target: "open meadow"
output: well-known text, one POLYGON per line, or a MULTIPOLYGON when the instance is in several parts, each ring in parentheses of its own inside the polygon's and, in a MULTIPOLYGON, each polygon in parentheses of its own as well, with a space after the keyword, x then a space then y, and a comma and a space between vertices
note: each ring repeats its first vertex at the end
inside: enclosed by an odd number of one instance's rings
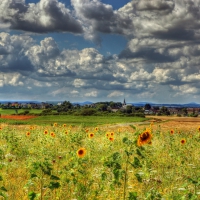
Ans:
POLYGON ((12 117, 2 115, 0 130, 0 199, 47 200, 67 200, 93 200, 97 199, 106 200, 130 200, 161 199, 166 200, 171 199, 175 200, 184 199, 200 199, 200 118, 189 118, 153 117, 149 118, 117 117, 105 117, 95 116, 91 117, 55 116, 44 116, 22 119, 9 119, 12 117))

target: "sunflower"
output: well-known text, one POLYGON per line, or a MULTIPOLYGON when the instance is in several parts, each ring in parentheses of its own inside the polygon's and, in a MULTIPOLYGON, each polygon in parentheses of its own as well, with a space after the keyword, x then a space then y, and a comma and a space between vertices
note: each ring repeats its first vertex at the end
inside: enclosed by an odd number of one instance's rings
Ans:
POLYGON ((53 137, 55 137, 55 133, 53 132, 52 131, 50 135, 53 137))
POLYGON ((114 141, 114 137, 109 137, 110 142, 111 141, 114 141))
POLYGON ((95 127, 95 131, 98 131, 99 130, 98 127, 95 127))
POLYGON ((170 131, 171 136, 172 135, 174 134, 174 130, 172 128, 170 131))
POLYGON ((200 133, 200 127, 199 125, 198 130, 200 133))
POLYGON ((85 132, 88 133, 89 131, 89 129, 85 129, 85 132))
POLYGON ((79 158, 83 158, 85 156, 86 152, 85 148, 81 148, 77 151, 77 155, 79 158))
POLYGON ((139 135, 137 142, 137 145, 140 146, 141 146, 150 142, 152 138, 152 135, 150 131, 148 130, 145 131, 139 135))
POLYGON ((67 135, 69 133, 66 129, 65 134, 67 135))
POLYGON ((114 132, 111 132, 110 135, 111 136, 113 137, 114 136, 114 132))
POLYGON ((94 133, 89 133, 88 137, 89 135, 89 139, 90 138, 94 137, 94 133))
POLYGON ((47 135, 48 133, 47 129, 46 131, 45 129, 44 134, 47 135))
POLYGON ((64 124, 63 123, 63 127, 66 127, 68 125, 64 124))
POLYGON ((0 127, 0 130, 2 130, 2 127, 0 127))
POLYGON ((26 136, 30 136, 31 133, 30 132, 26 132, 26 136))
POLYGON ((56 126, 59 124, 55 123, 53 125, 54 127, 58 127, 56 126))
POLYGON ((185 139, 181 139, 180 143, 181 141, 181 144, 185 144, 186 142, 186 140, 185 139))
POLYGON ((109 137, 110 136, 110 132, 106 132, 106 137, 109 137))

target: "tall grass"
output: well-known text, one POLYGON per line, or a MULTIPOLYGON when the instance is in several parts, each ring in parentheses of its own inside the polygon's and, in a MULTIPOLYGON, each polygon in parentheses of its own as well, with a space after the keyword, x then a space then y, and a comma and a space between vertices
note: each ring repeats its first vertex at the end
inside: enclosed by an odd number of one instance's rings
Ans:
POLYGON ((155 125, 149 125, 143 130, 138 129, 136 126, 127 128, 123 127, 119 128, 104 126, 100 127, 73 126, 70 124, 53 123, 52 125, 38 126, 15 126, 2 124, 0 131, 0 195, 5 199, 34 199, 47 200, 58 199, 81 200, 110 199, 123 200, 127 199, 131 200, 140 199, 200 199, 200 162, 199 158, 200 152, 199 146, 200 136, 198 129, 187 132, 176 130, 163 132, 155 125))

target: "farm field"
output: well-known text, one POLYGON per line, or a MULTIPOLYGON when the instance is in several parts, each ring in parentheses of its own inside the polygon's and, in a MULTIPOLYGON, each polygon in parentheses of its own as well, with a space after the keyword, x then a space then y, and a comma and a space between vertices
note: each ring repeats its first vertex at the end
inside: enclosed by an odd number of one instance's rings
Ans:
POLYGON ((0 128, 0 194, 3 199, 21 199, 50 200, 55 199, 84 200, 107 199, 117 200, 170 199, 200 199, 200 150, 199 146, 200 140, 200 118, 155 117, 144 119, 123 117, 119 118, 111 119, 99 117, 89 117, 75 118, 67 116, 46 116, 23 120, 5 119, 1 118, 2 122, 0 128), (22 124, 17 125, 11 122, 23 122, 22 124))
POLYGON ((20 115, 1 115, 0 122, 3 123, 11 124, 16 125, 25 125, 27 124, 32 125, 30 124, 37 125, 48 125, 52 124, 56 121, 58 123, 63 124, 65 123, 73 125, 93 126, 109 124, 126 123, 138 122, 142 122, 147 120, 146 118, 136 117, 130 117, 110 116, 82 116, 62 115, 50 115, 46 116, 20 115))

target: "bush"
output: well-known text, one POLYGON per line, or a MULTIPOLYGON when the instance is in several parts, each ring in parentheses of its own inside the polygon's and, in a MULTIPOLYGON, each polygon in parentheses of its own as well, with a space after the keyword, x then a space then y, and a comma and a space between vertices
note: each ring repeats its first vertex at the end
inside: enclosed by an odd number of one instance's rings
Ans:
POLYGON ((189 115, 191 117, 198 117, 198 114, 194 114, 196 113, 193 114, 193 113, 189 115))
POLYGON ((95 109, 91 108, 87 108, 83 109, 80 113, 80 115, 87 116, 93 115, 96 114, 97 111, 95 109))

